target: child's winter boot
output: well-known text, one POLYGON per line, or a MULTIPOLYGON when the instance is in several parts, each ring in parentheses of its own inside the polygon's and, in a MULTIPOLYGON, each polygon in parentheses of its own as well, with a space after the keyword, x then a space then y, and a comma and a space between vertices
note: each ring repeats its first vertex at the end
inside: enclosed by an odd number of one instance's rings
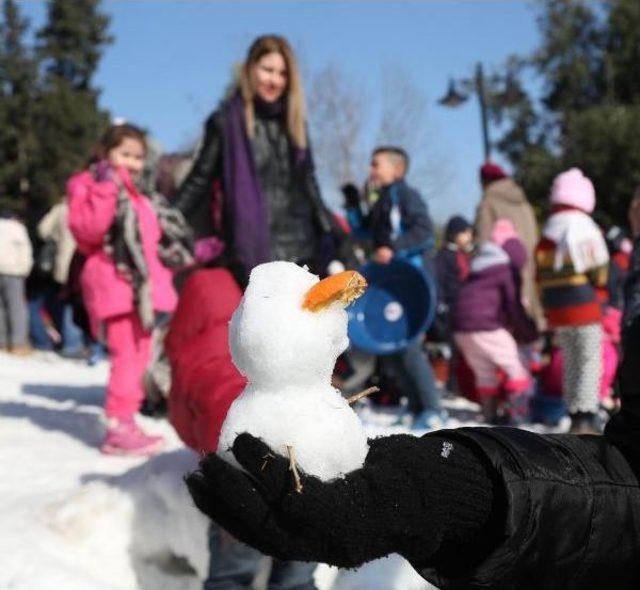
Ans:
POLYGON ((133 418, 127 419, 114 419, 110 420, 101 450, 103 454, 120 455, 147 456, 155 454, 163 448, 165 442, 163 436, 153 435, 146 435, 135 422, 133 418))

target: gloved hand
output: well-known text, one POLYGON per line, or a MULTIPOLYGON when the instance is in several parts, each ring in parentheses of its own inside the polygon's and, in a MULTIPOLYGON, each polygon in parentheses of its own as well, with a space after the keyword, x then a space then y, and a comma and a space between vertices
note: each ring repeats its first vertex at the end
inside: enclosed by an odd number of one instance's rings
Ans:
POLYGON ((213 453, 201 460, 200 469, 187 477, 186 482, 197 506, 231 534, 262 552, 284 560, 318 561, 342 567, 355 567, 367 561, 396 552, 418 565, 430 564, 443 541, 461 538, 466 542, 482 528, 490 516, 494 485, 487 469, 474 452, 439 435, 429 435, 420 439, 404 434, 372 440, 364 467, 341 478, 325 483, 315 477, 301 474, 303 490, 296 493, 288 460, 275 454, 260 440, 245 433, 236 438, 232 451, 246 473, 227 463, 213 453))

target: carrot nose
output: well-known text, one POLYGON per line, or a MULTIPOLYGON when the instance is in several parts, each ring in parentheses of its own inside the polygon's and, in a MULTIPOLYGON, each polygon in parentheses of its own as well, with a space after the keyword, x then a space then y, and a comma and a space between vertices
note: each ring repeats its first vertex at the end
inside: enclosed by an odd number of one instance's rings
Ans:
POLYGON ((340 302, 345 306, 352 302, 363 294, 367 286, 366 280, 357 271, 346 271, 330 276, 316 283, 305 295, 302 308, 315 312, 320 311, 335 302, 340 302))

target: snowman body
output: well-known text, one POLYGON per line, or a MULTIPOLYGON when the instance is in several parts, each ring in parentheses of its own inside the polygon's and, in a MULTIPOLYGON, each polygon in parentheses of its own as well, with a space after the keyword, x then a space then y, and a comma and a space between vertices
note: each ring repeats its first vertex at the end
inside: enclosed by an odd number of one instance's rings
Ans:
POLYGON ((248 381, 247 387, 231 406, 221 431, 218 453, 228 461, 235 463, 231 448, 236 437, 244 431, 262 439, 275 453, 287 456, 287 446, 293 449, 298 468, 325 481, 339 477, 362 466, 368 450, 367 437, 361 422, 338 390, 331 386, 331 377, 337 357, 348 347, 346 312, 341 304, 336 303, 321 311, 313 312, 301 308, 304 294, 319 280, 316 276, 292 263, 274 262, 258 266, 253 270, 243 300, 233 316, 230 327, 230 346, 234 363, 248 381))

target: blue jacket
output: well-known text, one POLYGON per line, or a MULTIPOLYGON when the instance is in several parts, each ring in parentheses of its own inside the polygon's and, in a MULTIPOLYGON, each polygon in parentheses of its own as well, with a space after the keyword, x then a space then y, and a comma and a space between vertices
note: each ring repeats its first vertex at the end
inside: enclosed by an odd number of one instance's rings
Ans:
POLYGON ((433 223, 430 217, 427 206, 418 192, 414 189, 408 186, 403 179, 381 189, 379 198, 373 207, 371 213, 371 228, 375 248, 385 246, 391 248, 399 256, 409 258, 422 256, 433 248, 434 242, 434 236, 433 223))

